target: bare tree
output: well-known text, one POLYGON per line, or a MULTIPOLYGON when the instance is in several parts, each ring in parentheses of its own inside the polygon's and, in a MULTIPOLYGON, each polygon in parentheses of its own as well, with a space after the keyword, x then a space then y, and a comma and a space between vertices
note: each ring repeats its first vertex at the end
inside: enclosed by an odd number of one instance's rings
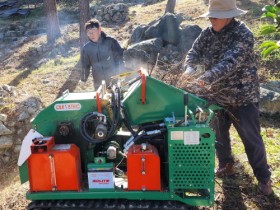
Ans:
POLYGON ((60 30, 58 17, 57 12, 56 4, 56 0, 44 0, 45 13, 47 18, 47 42, 50 43, 54 43, 54 42, 61 34, 60 30))
POLYGON ((87 37, 86 32, 84 26, 86 22, 90 19, 89 2, 89 0, 79 0, 79 9, 80 13, 79 17, 80 29, 80 49, 82 49, 82 48, 86 42, 87 41, 87 37))
POLYGON ((165 15, 167 13, 174 13, 175 10, 176 0, 168 0, 167 3, 165 11, 165 15))

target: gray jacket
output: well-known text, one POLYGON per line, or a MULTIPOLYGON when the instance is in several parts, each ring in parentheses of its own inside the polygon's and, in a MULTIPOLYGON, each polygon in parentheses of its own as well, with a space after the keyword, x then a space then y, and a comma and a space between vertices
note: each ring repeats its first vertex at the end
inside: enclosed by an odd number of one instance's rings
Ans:
POLYGON ((257 73, 256 63, 254 51, 254 40, 252 32, 248 29, 244 23, 239 21, 240 20, 233 19, 231 23, 223 28, 220 32, 215 32, 211 26, 202 31, 198 38, 195 41, 191 49, 186 57, 185 68, 189 67, 193 67, 198 64, 201 64, 205 66, 205 73, 199 78, 206 82, 206 84, 214 84, 214 91, 219 91, 227 97, 229 102, 228 106, 242 106, 251 103, 255 103, 259 101, 259 83, 257 73))
POLYGON ((98 88, 102 80, 106 80, 107 86, 110 80, 110 77, 119 73, 121 66, 123 66, 123 50, 115 39, 111 37, 106 36, 105 32, 101 32, 101 36, 98 42, 94 42, 90 41, 85 44, 82 50, 82 56, 81 60, 82 64, 81 80, 85 82, 88 78, 90 71, 91 66, 92 68, 92 74, 94 79, 94 83, 95 89, 98 88))

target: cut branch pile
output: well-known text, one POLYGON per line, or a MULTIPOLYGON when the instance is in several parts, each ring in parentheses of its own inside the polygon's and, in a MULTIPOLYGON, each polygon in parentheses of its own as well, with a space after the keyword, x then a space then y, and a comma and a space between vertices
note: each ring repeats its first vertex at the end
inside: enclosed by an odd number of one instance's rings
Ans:
POLYGON ((207 100, 211 103, 219 105, 224 107, 232 105, 232 101, 229 100, 228 95, 234 94, 230 88, 226 88, 220 89, 216 82, 209 85, 201 86, 198 85, 198 81, 197 79, 202 74, 184 75, 182 68, 183 61, 177 63, 173 64, 161 63, 163 64, 155 65, 150 72, 153 76, 166 83, 172 85, 176 87, 184 90, 197 96, 207 100))

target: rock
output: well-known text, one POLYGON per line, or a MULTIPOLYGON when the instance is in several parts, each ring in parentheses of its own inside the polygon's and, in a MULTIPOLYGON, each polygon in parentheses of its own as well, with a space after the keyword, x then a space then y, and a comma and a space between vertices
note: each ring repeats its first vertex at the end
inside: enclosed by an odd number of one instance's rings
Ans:
POLYGON ((0 114, 0 121, 5 122, 6 122, 7 118, 7 115, 5 114, 0 114))
POLYGON ((188 52, 191 48, 193 43, 197 37, 198 37, 202 30, 199 26, 195 25, 187 25, 181 30, 181 34, 179 46, 181 51, 184 53, 188 52))
POLYGON ((27 107, 31 107, 37 109, 38 109, 42 106, 41 105, 40 99, 33 97, 31 97, 27 99, 24 103, 25 106, 27 107))
POLYGON ((4 136, 0 136, 0 150, 5 149, 11 148, 13 145, 13 137, 10 135, 6 135, 4 136))
POLYGON ((124 58, 127 67, 136 68, 148 64, 154 65, 156 61, 158 53, 159 53, 162 47, 162 39, 158 38, 154 39, 152 39, 140 42, 133 45, 129 47, 128 48, 124 53, 124 58))
POLYGON ((25 133, 23 129, 18 129, 17 131, 17 135, 20 136, 24 134, 25 133))
POLYGON ((148 39, 155 38, 162 38, 164 45, 171 44, 176 45, 179 43, 180 37, 180 33, 179 24, 180 24, 175 15, 170 13, 167 13, 158 20, 160 21, 158 21, 147 29, 145 33, 145 37, 148 39))
POLYGON ((1 155, 2 157, 5 153, 6 149, 0 149, 0 164, 1 162, 1 155))
POLYGON ((0 32, 0 40, 3 40, 4 38, 4 32, 0 32))
POLYGON ((9 151, 5 151, 4 156, 3 154, 2 160, 6 163, 8 163, 11 159, 12 155, 11 157, 11 152, 9 151))
POLYGON ((157 3, 162 1, 164 0, 144 0, 143 6, 145 6, 157 3))
POLYGON ((25 112, 21 112, 18 117, 18 120, 19 122, 24 121, 30 118, 30 116, 27 112, 23 111, 25 112))
POLYGON ((162 39, 158 38, 154 38, 152 39, 143 41, 139 43, 137 43, 128 47, 128 51, 130 49, 135 49, 142 50, 148 53, 149 54, 156 52, 158 53, 161 49, 163 44, 162 43, 162 39))
POLYGON ((3 85, 2 88, 8 92, 11 93, 14 88, 13 86, 5 85, 3 85))
POLYGON ((280 89, 279 91, 280 86, 277 86, 273 88, 273 85, 279 85, 280 82, 278 81, 270 83, 264 84, 262 84, 260 90, 260 110, 262 113, 271 114, 271 115, 275 114, 280 113, 280 89))
MULTIPOLYGON (((27 110, 28 113, 32 116, 36 114, 38 110, 38 108, 36 107, 28 107, 27 110)), ((44 83, 44 82, 43 81, 43 83, 44 83)))
POLYGON ((10 121, 6 122, 6 125, 9 127, 13 127, 17 124, 16 123, 15 121, 10 121))
POLYGON ((13 149, 13 150, 15 153, 19 153, 21 149, 21 145, 15 145, 13 149))
POLYGON ((0 136, 12 134, 13 132, 9 129, 1 122, 0 123, 0 136))
POLYGON ((140 42, 144 40, 145 38, 145 32, 148 28, 150 26, 144 25, 140 25, 136 27, 132 33, 132 34, 129 40, 129 44, 132 44, 140 42))
POLYGON ((19 138, 18 137, 14 143, 17 145, 21 145, 23 140, 24 139, 19 138))
POLYGON ((261 87, 266 89, 280 93, 280 81, 271 81, 269 82, 264 84, 260 84, 261 87))

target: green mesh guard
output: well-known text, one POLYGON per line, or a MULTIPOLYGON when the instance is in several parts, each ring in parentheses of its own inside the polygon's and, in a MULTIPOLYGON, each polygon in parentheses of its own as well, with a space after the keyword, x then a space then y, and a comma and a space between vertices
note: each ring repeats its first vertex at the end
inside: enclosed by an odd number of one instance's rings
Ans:
POLYGON ((186 198, 189 194, 195 192, 197 196, 206 196, 209 198, 209 202, 214 202, 214 169, 215 153, 214 145, 215 137, 213 132, 210 128, 206 127, 198 127, 192 126, 190 127, 185 127, 173 128, 171 126, 168 130, 169 142, 169 147, 168 151, 169 155, 169 182, 170 191, 176 194, 181 194, 181 196, 186 198), (195 131, 199 131, 200 137, 199 144, 193 145, 185 145, 183 139, 181 140, 172 139, 171 134, 174 131, 184 132, 189 130, 195 131))

